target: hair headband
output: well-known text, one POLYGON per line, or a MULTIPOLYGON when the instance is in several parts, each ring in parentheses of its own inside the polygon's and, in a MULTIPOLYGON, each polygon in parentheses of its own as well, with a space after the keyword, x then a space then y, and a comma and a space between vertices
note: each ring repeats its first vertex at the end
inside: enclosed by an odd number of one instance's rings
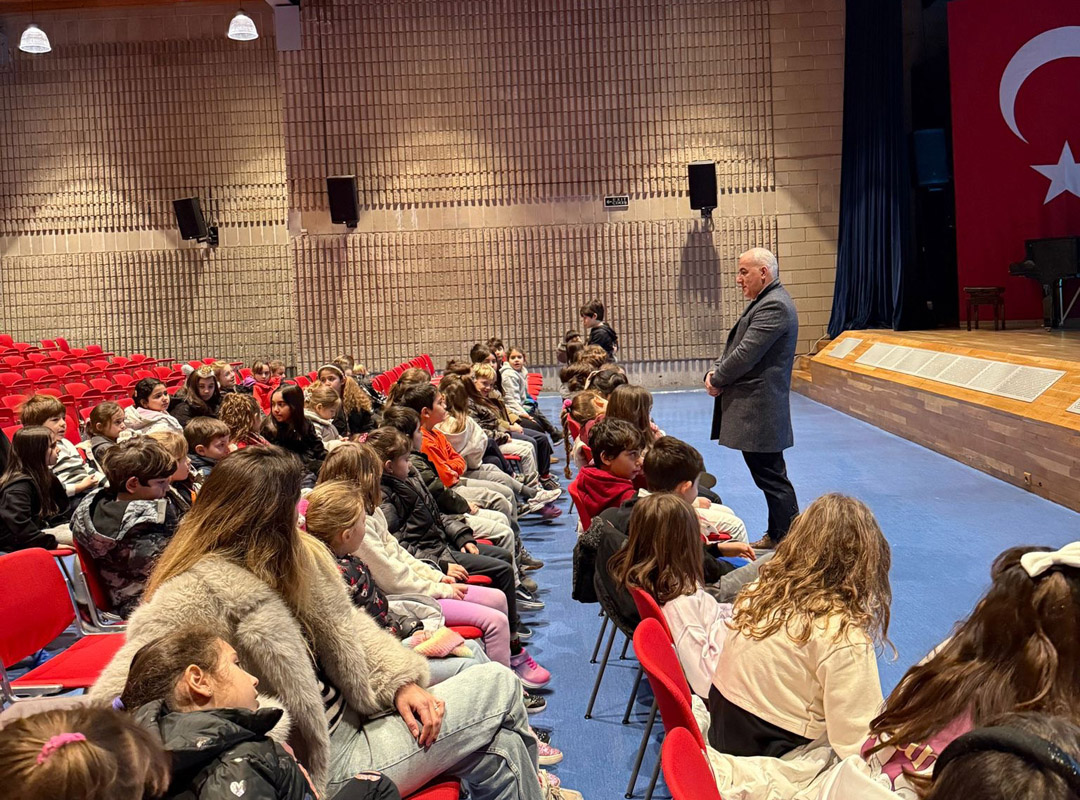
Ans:
POLYGON ((1040 737, 1014 727, 996 726, 974 730, 957 738, 945 748, 934 765, 933 777, 935 781, 939 779, 943 770, 954 760, 977 752, 998 752, 1009 753, 1041 767, 1060 776, 1074 793, 1080 793, 1080 764, 1055 744, 1040 737))
POLYGON ((346 377, 344 372, 341 368, 334 364, 325 364, 319 368, 316 374, 320 373, 325 370, 331 370, 337 373, 342 380, 346 377))
POLYGON ((65 745, 76 742, 86 741, 85 735, 81 733, 63 733, 54 736, 47 741, 43 746, 36 759, 36 764, 41 765, 47 761, 51 755, 65 745))
POLYGON ((1070 543, 1055 552, 1028 552, 1021 556, 1020 563, 1030 577, 1034 579, 1055 566, 1064 566, 1080 568, 1080 541, 1070 543))

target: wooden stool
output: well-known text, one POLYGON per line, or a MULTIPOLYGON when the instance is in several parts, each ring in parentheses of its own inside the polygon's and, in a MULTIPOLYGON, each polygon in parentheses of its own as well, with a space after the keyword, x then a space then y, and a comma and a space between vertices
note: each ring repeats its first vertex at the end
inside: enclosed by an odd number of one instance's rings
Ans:
POLYGON ((967 304, 966 308, 967 326, 968 331, 972 330, 971 322, 974 315, 975 329, 979 329, 978 309, 980 305, 992 305, 994 309, 994 331, 999 330, 999 320, 1001 330, 1005 330, 1004 303, 1004 287, 964 287, 964 291, 967 295, 967 304))

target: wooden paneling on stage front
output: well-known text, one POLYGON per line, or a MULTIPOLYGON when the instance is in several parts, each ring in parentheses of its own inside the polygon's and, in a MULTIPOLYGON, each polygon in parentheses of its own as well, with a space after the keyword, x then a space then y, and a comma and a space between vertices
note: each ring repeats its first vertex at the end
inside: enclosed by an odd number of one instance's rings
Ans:
POLYGON ((1075 510, 1080 510, 1080 415, 1065 410, 1080 398, 1080 332, 1051 332, 1035 329, 1015 331, 926 331, 920 332, 848 331, 810 360, 810 380, 796 381, 795 388, 811 398, 1075 510), (881 368, 868 367, 855 362, 877 342, 1066 372, 1033 402, 1020 401, 881 368), (842 359, 829 355, 848 338, 863 341, 842 359))

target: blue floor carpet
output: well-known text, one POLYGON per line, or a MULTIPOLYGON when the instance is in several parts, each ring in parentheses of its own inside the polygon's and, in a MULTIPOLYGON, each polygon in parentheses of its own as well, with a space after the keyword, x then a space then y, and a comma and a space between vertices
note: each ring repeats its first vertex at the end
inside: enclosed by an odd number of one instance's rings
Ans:
MULTIPOLYGON (((883 690, 887 695, 909 666, 921 659, 969 610, 987 586, 989 565, 1001 550, 1017 544, 1061 545, 1078 538, 1080 515, 798 395, 791 396, 796 445, 786 455, 790 475, 802 507, 824 492, 837 491, 857 496, 871 507, 893 549, 891 580, 894 595, 890 636, 899 652, 895 662, 885 655, 879 660, 883 690)), ((582 718, 598 667, 587 663, 599 628, 598 607, 578 604, 570 596, 575 517, 564 498, 564 515, 553 523, 523 525, 527 546, 548 565, 537 574, 546 608, 525 618, 537 631, 528 648, 552 673, 547 710, 532 717, 535 726, 553 729, 552 743, 564 751, 565 761, 553 769, 567 786, 581 791, 587 800, 622 797, 651 699, 646 687, 640 692, 631 726, 620 723, 636 668, 636 660, 617 660, 623 638, 619 636, 590 721, 582 718)), ((718 477, 717 490, 744 520, 753 536, 765 530, 767 513, 763 497, 753 484, 739 453, 717 447, 707 440, 713 402, 702 392, 655 393, 654 420, 669 434, 690 442, 702 452, 708 470, 718 477)), ((640 798, 659 750, 659 722, 637 785, 640 798)), ((551 420, 558 419, 553 399, 544 398, 543 407, 551 420)), ((661 779, 655 797, 669 797, 661 779)))

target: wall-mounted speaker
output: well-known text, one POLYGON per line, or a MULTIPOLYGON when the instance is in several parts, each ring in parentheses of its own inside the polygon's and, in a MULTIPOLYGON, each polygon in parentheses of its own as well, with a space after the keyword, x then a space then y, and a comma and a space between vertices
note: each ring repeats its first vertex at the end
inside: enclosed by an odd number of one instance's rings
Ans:
POLYGON ((327 178, 327 189, 332 223, 343 224, 350 228, 355 228, 359 219, 359 205, 355 175, 333 176, 327 178))
POLYGON ((692 210, 701 210, 704 217, 708 215, 717 205, 717 185, 715 161, 699 161, 689 164, 688 171, 690 205, 692 210))
POLYGON ((173 200, 173 207, 182 240, 195 240, 201 242, 207 242, 213 246, 218 244, 217 228, 208 225, 202 211, 198 196, 173 200))

